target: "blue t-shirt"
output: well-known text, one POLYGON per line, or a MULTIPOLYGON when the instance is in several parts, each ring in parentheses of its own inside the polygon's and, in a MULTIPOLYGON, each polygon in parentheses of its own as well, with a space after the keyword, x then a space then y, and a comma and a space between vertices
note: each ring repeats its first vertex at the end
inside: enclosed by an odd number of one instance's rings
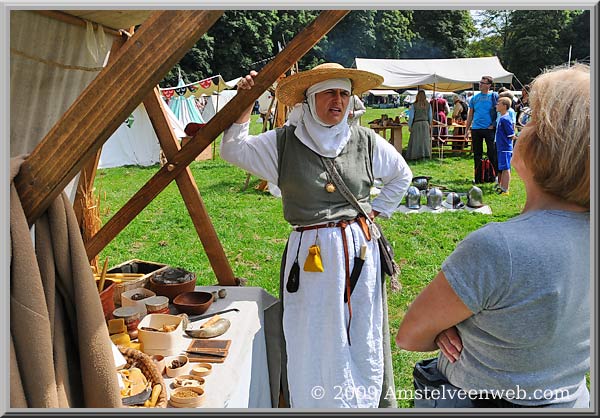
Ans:
MULTIPOLYGON (((508 109, 508 114, 510 117, 512 121, 513 125, 516 125, 516 121, 517 115, 515 110, 511 108, 508 109)), ((496 120, 498 121, 501 115, 500 112, 497 112, 497 118, 496 120)))
POLYGON ((512 138, 510 138, 514 133, 513 123, 508 112, 506 114, 500 117, 498 121, 495 139, 496 141, 496 147, 498 152, 512 151, 512 138))
POLYGON ((484 94, 481 92, 473 96, 470 105, 473 109, 473 119, 471 125, 471 129, 488 129, 493 123, 493 116, 496 112, 495 108, 495 104, 497 101, 497 93, 491 92, 484 94), (495 100, 492 99, 495 95, 495 100))

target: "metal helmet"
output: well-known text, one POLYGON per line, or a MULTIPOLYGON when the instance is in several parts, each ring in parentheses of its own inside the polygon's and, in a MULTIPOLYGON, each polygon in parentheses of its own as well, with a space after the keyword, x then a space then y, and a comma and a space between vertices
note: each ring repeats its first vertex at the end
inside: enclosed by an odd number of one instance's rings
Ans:
POLYGON ((467 204, 468 207, 473 208, 479 208, 483 206, 483 194, 482 190, 478 187, 474 186, 468 191, 467 195, 468 199, 467 204))
POLYGON ((422 191, 426 191, 428 189, 428 185, 429 179, 432 177, 426 176, 417 176, 412 178, 412 185, 416 187, 420 190, 422 191))
POLYGON ((432 187, 427 193, 427 206, 431 208, 432 209, 438 209, 442 206, 443 195, 440 189, 436 187, 432 187))
POLYGON ((464 207, 464 203, 461 201, 460 196, 456 193, 454 192, 450 192, 442 203, 442 206, 448 209, 460 209, 464 207))
POLYGON ((418 188, 414 186, 409 186, 409 187, 406 194, 406 205, 408 209, 420 209, 421 205, 420 201, 421 199, 421 194, 418 188))

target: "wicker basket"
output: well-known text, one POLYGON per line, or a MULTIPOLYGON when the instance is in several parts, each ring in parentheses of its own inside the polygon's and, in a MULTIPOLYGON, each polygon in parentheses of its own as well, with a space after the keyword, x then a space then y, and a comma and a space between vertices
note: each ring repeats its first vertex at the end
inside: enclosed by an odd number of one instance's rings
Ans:
POLYGON ((162 388, 157 401, 155 408, 166 408, 168 399, 166 386, 163 378, 155 364, 149 356, 138 350, 122 346, 118 346, 120 351, 126 359, 128 367, 136 367, 140 369, 152 387, 156 384, 161 384, 162 388))

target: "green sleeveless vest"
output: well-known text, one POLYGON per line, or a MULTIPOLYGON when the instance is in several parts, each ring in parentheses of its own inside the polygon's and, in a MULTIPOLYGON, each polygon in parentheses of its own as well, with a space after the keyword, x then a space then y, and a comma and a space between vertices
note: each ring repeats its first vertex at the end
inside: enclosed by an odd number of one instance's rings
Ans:
MULTIPOLYGON (((354 218, 358 216, 357 212, 338 190, 332 193, 325 191, 325 186, 330 180, 326 169, 319 155, 304 145, 294 134, 295 126, 285 126, 276 130, 278 157, 278 172, 279 176, 278 187, 281 188, 284 217, 291 225, 307 225, 354 218)), ((367 213, 371 212, 370 193, 374 180, 372 165, 372 159, 375 142, 375 136, 371 130, 358 126, 352 126, 350 139, 343 150, 334 160, 336 168, 347 185, 367 213)))

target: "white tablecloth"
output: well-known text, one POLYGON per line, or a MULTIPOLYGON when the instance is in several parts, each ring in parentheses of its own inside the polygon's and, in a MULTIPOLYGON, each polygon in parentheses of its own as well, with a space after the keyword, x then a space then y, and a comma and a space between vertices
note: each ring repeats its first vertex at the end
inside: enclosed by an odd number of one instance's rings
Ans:
MULTIPOLYGON (((212 373, 205 377, 205 401, 201 408, 271 408, 271 399, 264 328, 264 310, 277 303, 277 299, 270 295, 263 288, 248 287, 197 286, 196 290, 210 292, 224 288, 228 291, 225 299, 216 299, 205 314, 216 312, 236 307, 240 312, 229 312, 219 315, 232 321, 228 331, 215 339, 231 339, 231 344, 228 355, 223 363, 212 363, 212 373)), ((184 354, 192 339, 185 335, 180 354, 184 354)), ((199 328, 206 319, 190 323, 189 328, 199 328)), ((168 392, 172 390, 171 384, 174 379, 164 377, 168 392)))

